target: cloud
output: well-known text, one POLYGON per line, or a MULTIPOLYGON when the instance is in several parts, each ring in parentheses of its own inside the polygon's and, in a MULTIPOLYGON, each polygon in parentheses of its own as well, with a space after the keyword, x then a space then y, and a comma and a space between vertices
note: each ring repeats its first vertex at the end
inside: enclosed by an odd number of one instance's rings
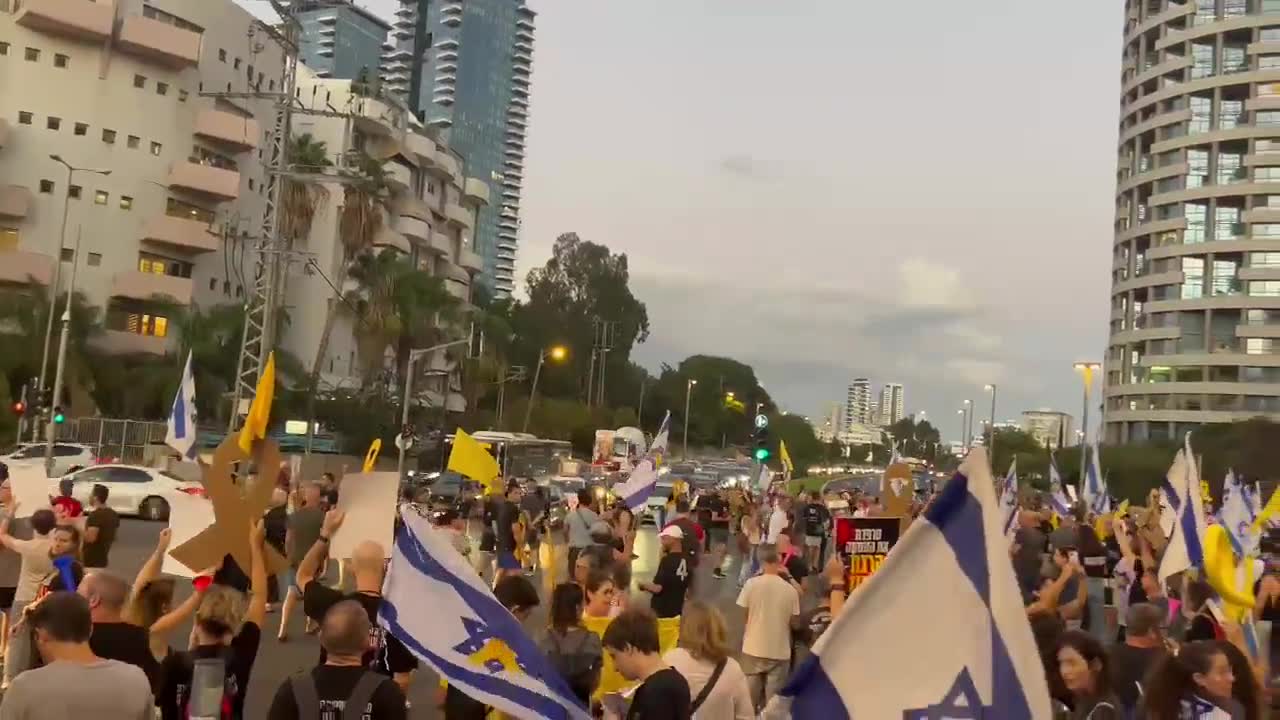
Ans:
POLYGON ((749 180, 760 181, 771 180, 777 177, 777 170, 769 164, 746 154, 734 154, 721 159, 719 163, 719 169, 726 174, 749 180))

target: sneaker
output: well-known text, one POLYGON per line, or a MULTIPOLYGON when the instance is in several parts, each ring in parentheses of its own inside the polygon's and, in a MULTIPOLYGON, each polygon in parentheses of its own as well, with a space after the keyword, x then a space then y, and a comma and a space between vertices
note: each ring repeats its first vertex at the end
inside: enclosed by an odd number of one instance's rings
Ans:
POLYGON ((713 577, 719 579, 723 579, 727 577, 725 573, 721 568, 717 568, 713 572, 713 577))

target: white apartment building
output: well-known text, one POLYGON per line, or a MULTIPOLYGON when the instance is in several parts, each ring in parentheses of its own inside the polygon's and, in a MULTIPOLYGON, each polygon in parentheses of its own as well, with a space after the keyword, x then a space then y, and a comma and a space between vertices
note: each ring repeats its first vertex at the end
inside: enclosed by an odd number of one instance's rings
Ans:
POLYGON ((883 426, 889 426, 899 421, 905 416, 904 409, 904 389, 902 384, 896 383, 885 383, 882 387, 879 403, 879 423, 883 426))
POLYGON ((859 424, 867 425, 872 423, 870 408, 871 404, 871 384, 868 378, 856 378, 848 385, 845 407, 845 417, 844 424, 846 428, 859 424))
POLYGON ((1045 409, 1023 411, 1022 416, 1022 429, 1034 437, 1039 444, 1044 445, 1051 444, 1054 448, 1066 445, 1072 445, 1077 442, 1073 427, 1073 416, 1064 412, 1045 409))
MULTIPOLYGON (((252 285, 266 192, 262 162, 275 118, 274 100, 250 95, 280 90, 284 55, 273 31, 230 0, 0 0, 0 287, 36 285, 65 291, 75 262, 77 289, 104 312, 106 330, 93 340, 104 352, 162 354, 171 347, 170 308, 243 303, 252 285), (71 172, 52 155, 79 169, 71 172)), ((300 65, 297 95, 307 104, 319 96, 350 119, 295 114, 293 134, 308 132, 326 141, 332 155, 356 146, 387 162, 394 197, 378 247, 393 247, 413 258, 423 271, 443 277, 451 294, 469 301, 471 277, 483 269, 470 244, 477 210, 488 202, 488 185, 462 176, 460 158, 425 133, 403 106, 384 99, 353 97, 348 81, 320 80, 300 65)), ((332 289, 301 261, 287 266, 283 347, 308 364, 314 358, 332 289)), ((343 190, 335 183, 302 249, 332 278, 340 258, 335 237, 343 190)), ((336 328, 322 372, 326 385, 349 385, 357 373, 350 326, 336 328)), ((447 406, 458 411, 462 395, 449 395, 447 406)))

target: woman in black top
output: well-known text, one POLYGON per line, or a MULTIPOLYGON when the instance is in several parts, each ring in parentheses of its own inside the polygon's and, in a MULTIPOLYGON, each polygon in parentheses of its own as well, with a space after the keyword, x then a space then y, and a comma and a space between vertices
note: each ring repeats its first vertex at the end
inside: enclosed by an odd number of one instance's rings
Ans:
POLYGON ((244 595, 235 589, 219 585, 209 588, 202 596, 195 620, 196 646, 190 651, 173 653, 164 660, 162 668, 163 681, 157 699, 163 720, 184 720, 191 715, 188 705, 193 696, 193 682, 196 665, 221 661, 223 668, 220 719, 242 720, 250 676, 260 643, 261 626, 265 619, 267 595, 267 581, 263 547, 265 532, 264 524, 260 519, 250 530, 251 567, 250 578, 250 595, 246 608, 244 595))
POLYGON ((1072 720, 1122 720, 1124 716, 1121 709, 1121 703, 1111 690, 1111 676, 1107 654, 1099 641, 1087 633, 1080 631, 1067 631, 1061 637, 1057 650, 1058 672, 1065 687, 1070 694, 1073 707, 1072 720))

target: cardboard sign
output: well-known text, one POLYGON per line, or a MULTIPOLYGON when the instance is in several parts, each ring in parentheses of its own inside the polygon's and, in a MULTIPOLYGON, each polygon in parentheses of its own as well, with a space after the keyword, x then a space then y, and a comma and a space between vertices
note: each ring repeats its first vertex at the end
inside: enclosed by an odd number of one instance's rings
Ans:
MULTIPOLYGON (((189 495, 185 493, 174 493, 168 500, 170 508, 169 519, 169 527, 171 531, 170 548, 179 547, 203 532, 215 522, 214 505, 207 499, 189 495)), ((162 565, 162 572, 180 577, 193 578, 204 568, 191 568, 173 557, 171 551, 166 553, 162 565)))
POLYGON ((876 572, 900 537, 900 519, 880 517, 874 518, 859 518, 844 517, 835 519, 835 535, 836 547, 846 565, 848 592, 851 592, 876 572))
POLYGON ((370 472, 345 475, 341 485, 337 508, 346 514, 342 524, 330 541, 330 558, 345 559, 352 557, 355 548, 361 541, 372 540, 382 545, 385 557, 390 557, 393 542, 399 480, 397 472, 370 472))
POLYGON ((29 518, 37 510, 50 508, 50 493, 56 494, 58 480, 47 477, 42 466, 11 466, 9 482, 13 498, 17 505, 16 518, 29 518))

